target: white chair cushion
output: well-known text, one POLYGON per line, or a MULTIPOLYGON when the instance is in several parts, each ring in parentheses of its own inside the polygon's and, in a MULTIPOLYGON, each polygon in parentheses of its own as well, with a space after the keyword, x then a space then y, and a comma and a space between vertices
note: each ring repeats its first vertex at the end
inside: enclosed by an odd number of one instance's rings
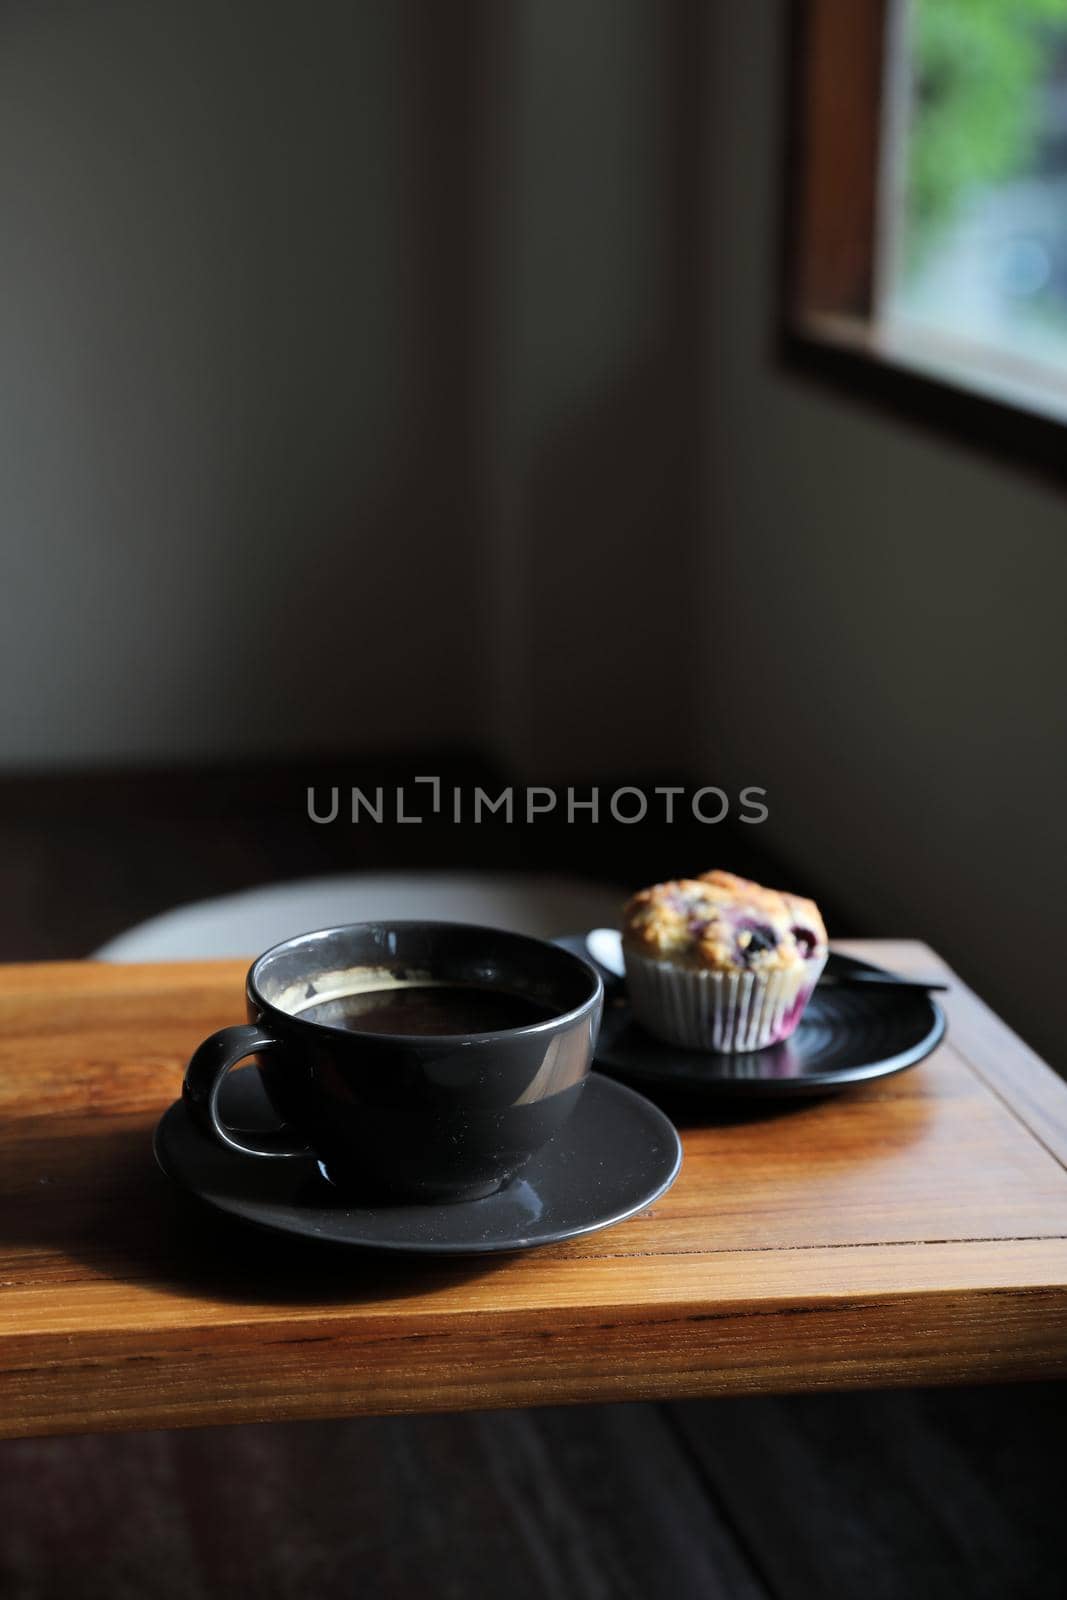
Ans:
POLYGON ((532 874, 397 872, 325 877, 272 885, 179 907, 144 922, 108 942, 95 953, 96 959, 118 962, 158 961, 252 956, 282 940, 305 931, 346 923, 380 919, 428 919, 480 924, 548 938, 601 925, 618 925, 625 891, 577 879, 532 874))

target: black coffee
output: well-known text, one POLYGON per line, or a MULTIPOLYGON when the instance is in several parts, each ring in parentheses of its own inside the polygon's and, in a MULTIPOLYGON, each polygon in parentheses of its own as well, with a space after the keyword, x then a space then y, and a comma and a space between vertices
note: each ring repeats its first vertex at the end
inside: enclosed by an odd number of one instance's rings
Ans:
POLYGON ((332 998, 309 1005, 299 1013, 302 1019, 356 1031, 409 1035, 437 1035, 479 1033, 518 1028, 545 1021, 557 1014, 556 1010, 531 997, 503 990, 469 985, 442 984, 385 989, 332 998))

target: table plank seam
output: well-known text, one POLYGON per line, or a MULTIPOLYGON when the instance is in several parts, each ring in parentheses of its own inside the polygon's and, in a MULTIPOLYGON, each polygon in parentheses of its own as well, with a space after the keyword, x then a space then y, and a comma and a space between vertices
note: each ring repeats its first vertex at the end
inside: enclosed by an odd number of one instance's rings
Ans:
POLYGON ((957 1235, 928 1238, 907 1238, 887 1240, 862 1240, 784 1244, 746 1245, 730 1245, 698 1249, 653 1249, 609 1252, 560 1258, 566 1260, 621 1260, 657 1259, 667 1256, 696 1259, 711 1256, 779 1254, 820 1250, 836 1251, 947 1246, 962 1244, 1007 1244, 1037 1241, 1067 1242, 1067 1232, 1040 1232, 1006 1235, 957 1235))
MULTIPOLYGON (((664 1258, 695 1261, 718 1256, 775 1256, 817 1251, 847 1252, 856 1250, 934 1248, 981 1244, 998 1246, 1044 1242, 1067 1243, 1067 1231, 1008 1234, 953 1235, 882 1240, 818 1241, 807 1243, 769 1243, 761 1245, 727 1245, 694 1249, 663 1248, 555 1255, 555 1264, 578 1267, 594 1262, 657 1260, 664 1258)), ((18 1293, 48 1291, 59 1285, 84 1286, 86 1280, 81 1275, 58 1278, 50 1274, 37 1279, 0 1279, 0 1288, 18 1293)), ((125 1272, 121 1280, 125 1284, 154 1284, 157 1275, 125 1272)), ((547 1248, 543 1253, 547 1259, 550 1252, 547 1248)))
MULTIPOLYGON (((950 1037, 941 1048, 948 1050, 994 1098, 1011 1117, 1052 1160, 1061 1171, 1067 1172, 1067 1163, 1025 1116, 1020 1108, 1011 1101, 991 1078, 967 1055, 953 1046, 950 1037)), ((1067 1097, 1067 1085, 1063 1090, 1067 1097)))
MULTIPOLYGON (((558 1307, 549 1322, 486 1332, 486 1343, 498 1334, 513 1334, 547 1346, 582 1329, 586 1332, 639 1332, 643 1329, 662 1331, 687 1325, 812 1316, 837 1318, 862 1313, 879 1314, 898 1304, 919 1301, 960 1301, 961 1290, 932 1286, 873 1292, 841 1299, 830 1294, 807 1299, 776 1299, 771 1305, 746 1299, 708 1307, 683 1303, 662 1308, 662 1314, 652 1315, 647 1307, 633 1315, 591 1318, 583 1315, 570 1322, 560 1319, 558 1307)), ((433 1346, 449 1334, 441 1328, 409 1329, 374 1324, 340 1324, 337 1331, 310 1340, 255 1337, 250 1341, 258 1348, 307 1343, 357 1346, 361 1349, 394 1351, 404 1346, 433 1346)), ((152 1363, 159 1359, 157 1350, 115 1351, 105 1346, 99 1352, 72 1357, 62 1354, 42 1359, 14 1361, 3 1368, 6 1378, 38 1372, 89 1372, 118 1361, 124 1368, 152 1363)), ((992 1285, 966 1292, 966 1298, 998 1299, 1012 1303, 1062 1297, 1065 1284, 1012 1286, 992 1285)), ((182 1341, 175 1341, 165 1329, 153 1330, 169 1358, 189 1358, 198 1364, 210 1364, 215 1358, 215 1349, 206 1349, 197 1336, 205 1330, 195 1326, 186 1329, 182 1341)), ((461 1330, 479 1344, 477 1324, 514 1319, 514 1312, 466 1313, 472 1325, 461 1330)), ((225 1341, 219 1349, 244 1348, 242 1341, 225 1341)), ((100 1338, 107 1340, 120 1337, 122 1330, 110 1330, 100 1338)), ((236 1322, 229 1327, 237 1332, 248 1326, 236 1322)), ((579 1313, 597 1307, 568 1308, 579 1313)))

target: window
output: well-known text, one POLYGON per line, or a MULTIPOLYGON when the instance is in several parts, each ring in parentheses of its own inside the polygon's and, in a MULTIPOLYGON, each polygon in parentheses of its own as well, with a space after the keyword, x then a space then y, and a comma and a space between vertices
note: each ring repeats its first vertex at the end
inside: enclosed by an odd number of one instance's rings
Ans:
POLYGON ((789 330, 794 345, 836 356, 840 370, 878 386, 871 373, 878 367, 913 412, 923 404, 922 379, 945 413, 971 425, 980 401, 983 420, 1063 472, 1067 464, 1067 172, 1067 0, 809 0, 799 8, 792 135, 794 166, 791 204, 789 330))

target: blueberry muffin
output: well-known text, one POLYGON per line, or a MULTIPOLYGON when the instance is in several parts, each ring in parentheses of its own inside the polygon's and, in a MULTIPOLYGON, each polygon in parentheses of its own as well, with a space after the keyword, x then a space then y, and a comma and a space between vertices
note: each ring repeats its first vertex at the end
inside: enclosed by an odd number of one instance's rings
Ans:
POLYGON ((668 1042, 695 1049, 742 1051, 760 1049, 785 1039, 795 1030, 827 957, 826 929, 814 901, 768 888, 719 869, 693 878, 658 884, 635 895, 624 911, 623 944, 628 984, 635 1013, 647 1029, 668 1042))

